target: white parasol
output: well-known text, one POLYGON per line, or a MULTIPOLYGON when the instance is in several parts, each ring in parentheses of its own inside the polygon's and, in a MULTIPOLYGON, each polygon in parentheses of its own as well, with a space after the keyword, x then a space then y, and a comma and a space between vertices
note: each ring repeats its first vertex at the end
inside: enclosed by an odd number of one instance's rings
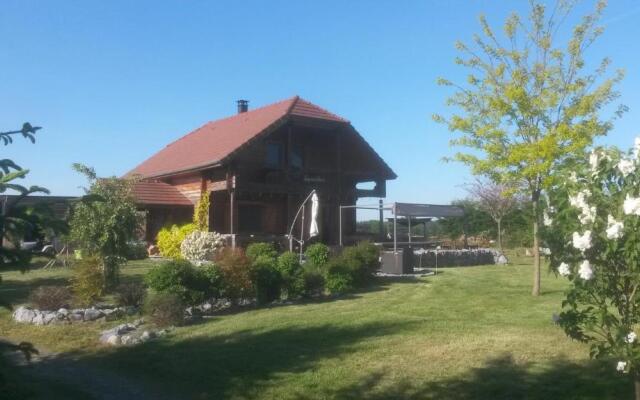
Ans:
POLYGON ((319 233, 318 223, 317 222, 319 206, 319 200, 317 194, 313 193, 311 200, 312 204, 311 211, 311 219, 309 231, 309 237, 311 238, 317 236, 319 233))

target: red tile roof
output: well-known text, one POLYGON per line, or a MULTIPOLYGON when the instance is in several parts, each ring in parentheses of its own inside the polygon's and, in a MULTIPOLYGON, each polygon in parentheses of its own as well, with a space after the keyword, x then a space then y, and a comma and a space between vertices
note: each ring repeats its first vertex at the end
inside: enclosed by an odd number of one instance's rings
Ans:
POLYGON ((314 118, 349 124, 349 121, 296 96, 295 97, 243 113, 208 123, 168 145, 132 170, 127 175, 137 174, 146 177, 156 177, 216 165, 249 141, 259 135, 270 127, 276 125, 286 117, 291 115, 310 118, 314 118))
POLYGON ((154 205, 178 205, 191 206, 194 204, 175 187, 165 183, 157 182, 149 182, 141 181, 134 184, 132 192, 137 204, 154 205))

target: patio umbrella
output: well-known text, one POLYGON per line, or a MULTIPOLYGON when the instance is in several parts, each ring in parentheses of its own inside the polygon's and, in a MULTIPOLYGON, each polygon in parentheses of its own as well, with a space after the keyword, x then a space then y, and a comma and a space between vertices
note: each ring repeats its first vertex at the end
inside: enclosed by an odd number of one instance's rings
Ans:
POLYGON ((309 234, 310 238, 317 236, 319 233, 318 225, 317 221, 319 205, 319 200, 316 194, 317 193, 313 193, 311 200, 312 204, 311 211, 311 218, 309 234))

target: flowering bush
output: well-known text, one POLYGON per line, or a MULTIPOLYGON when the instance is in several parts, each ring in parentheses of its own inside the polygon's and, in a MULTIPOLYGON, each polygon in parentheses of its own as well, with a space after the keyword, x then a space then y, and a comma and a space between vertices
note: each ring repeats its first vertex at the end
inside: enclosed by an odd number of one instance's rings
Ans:
POLYGON ((619 372, 632 374, 636 382, 640 384, 640 347, 637 342, 636 330, 640 329, 640 245, 640 137, 631 152, 623 153, 615 149, 600 148, 593 151, 587 160, 571 166, 572 172, 566 181, 549 192, 549 207, 544 220, 544 236, 551 250, 550 266, 560 275, 569 279, 572 284, 564 301, 559 323, 570 337, 591 344, 591 357, 614 356, 617 360, 615 366, 619 372))
POLYGON ((181 253, 182 257, 196 264, 202 263, 208 261, 213 261, 218 250, 222 248, 224 244, 224 240, 221 234, 214 232, 193 231, 185 237, 180 246, 181 253))
POLYGON ((185 237, 196 230, 196 226, 193 224, 186 224, 181 226, 173 225, 170 227, 165 227, 160 230, 157 236, 157 245, 162 256, 167 258, 178 259, 182 258, 181 249, 181 245, 185 237))

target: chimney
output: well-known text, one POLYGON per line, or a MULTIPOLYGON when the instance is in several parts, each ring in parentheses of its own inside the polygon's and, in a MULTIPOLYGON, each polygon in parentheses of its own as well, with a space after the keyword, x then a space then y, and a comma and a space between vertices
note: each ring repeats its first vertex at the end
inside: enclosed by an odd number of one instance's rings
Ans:
POLYGON ((248 111, 248 100, 244 100, 240 99, 242 100, 237 100, 237 110, 238 114, 243 113, 248 111))

